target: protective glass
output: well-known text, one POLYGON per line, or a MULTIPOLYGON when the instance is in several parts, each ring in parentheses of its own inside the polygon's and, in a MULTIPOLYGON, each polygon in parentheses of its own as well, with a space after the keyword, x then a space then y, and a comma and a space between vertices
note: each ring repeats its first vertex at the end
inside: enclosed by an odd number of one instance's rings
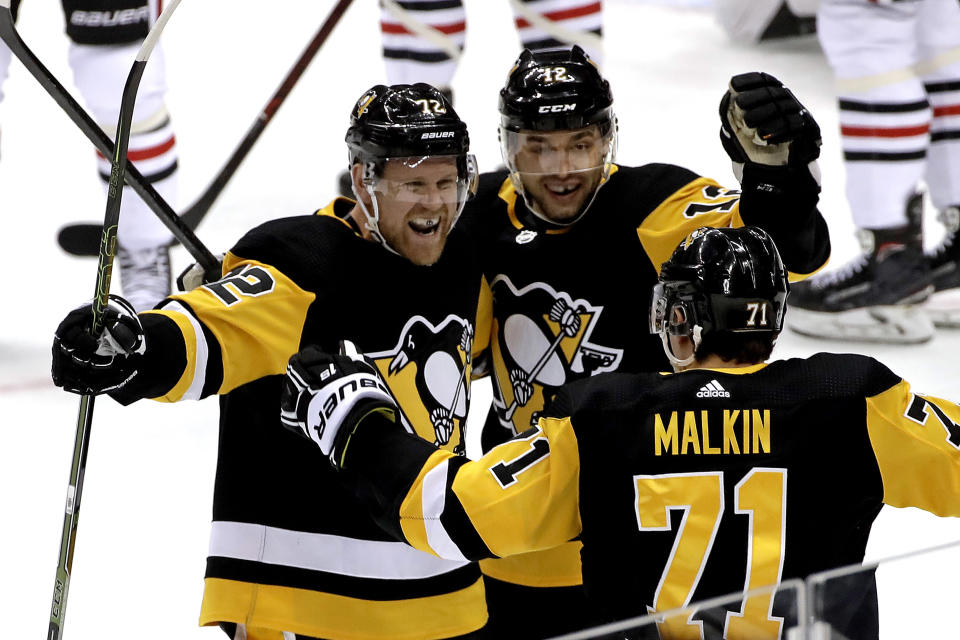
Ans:
POLYGON ((501 129, 501 142, 504 160, 511 171, 523 175, 564 175, 602 170, 606 172, 615 155, 616 127, 608 127, 607 133, 602 133, 599 125, 593 125, 582 129, 567 131, 513 131, 501 129))
POLYGON ((649 325, 650 333, 662 335, 666 333, 676 335, 685 335, 690 332, 691 326, 690 320, 691 316, 687 306, 688 302, 678 297, 679 291, 675 285, 671 286, 659 283, 654 286, 650 309, 649 325))
POLYGON ((445 158, 445 156, 420 156, 389 159, 392 178, 373 176, 366 181, 370 189, 379 196, 403 203, 431 205, 443 204, 454 205, 458 208, 463 205, 475 189, 477 178, 476 162, 472 155, 468 155, 464 161, 457 159, 456 173, 442 164, 426 162, 445 158))

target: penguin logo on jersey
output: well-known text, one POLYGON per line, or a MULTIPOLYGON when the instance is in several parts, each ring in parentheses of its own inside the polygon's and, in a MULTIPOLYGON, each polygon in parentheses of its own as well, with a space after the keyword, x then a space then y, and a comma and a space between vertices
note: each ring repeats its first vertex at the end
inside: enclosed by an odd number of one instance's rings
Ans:
POLYGON ((507 276, 497 275, 491 285, 498 312, 494 330, 496 339, 491 343, 495 378, 494 399, 502 426, 521 432, 529 425, 535 424, 549 392, 571 380, 617 369, 623 357, 623 350, 591 343, 590 339, 603 308, 582 299, 574 299, 565 292, 558 292, 545 283, 537 282, 518 289, 507 276))
POLYGON ((420 316, 415 316, 406 322, 396 346, 391 350, 364 354, 379 370, 401 408, 401 419, 407 430, 439 446, 450 449, 459 454, 465 453, 465 428, 470 396, 469 381, 474 330, 472 323, 451 314, 437 326, 420 316))

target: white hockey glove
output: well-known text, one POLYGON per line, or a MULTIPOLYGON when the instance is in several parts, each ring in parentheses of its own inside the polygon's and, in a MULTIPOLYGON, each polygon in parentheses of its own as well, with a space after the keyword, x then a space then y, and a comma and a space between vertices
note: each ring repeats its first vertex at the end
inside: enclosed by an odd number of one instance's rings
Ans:
POLYGON ((55 385, 73 393, 94 395, 116 390, 129 382, 138 374, 138 366, 146 349, 144 332, 138 316, 130 303, 119 296, 111 295, 103 319, 103 332, 99 337, 92 334, 92 304, 88 303, 70 312, 57 328, 52 349, 52 377, 55 385))
POLYGON ((782 83, 771 75, 761 72, 751 72, 731 77, 729 88, 720 101, 721 139, 724 148, 734 163, 734 171, 738 179, 742 179, 743 165, 749 163, 772 166, 808 167, 819 184, 819 171, 815 162, 820 155, 821 137, 820 128, 810 113, 782 83))
POLYGON ((308 346, 293 356, 289 361, 281 395, 281 423, 288 428, 304 435, 316 443, 336 470, 341 468, 349 438, 360 423, 374 413, 384 414, 391 420, 396 420, 397 406, 387 387, 374 368, 359 355, 342 355, 325 353, 315 346, 308 346))
MULTIPOLYGON (((208 282, 203 268, 200 263, 192 263, 177 276, 176 281, 177 290, 183 292, 188 292, 208 282)), ((225 254, 220 254, 218 258, 221 265, 225 257, 225 254)))

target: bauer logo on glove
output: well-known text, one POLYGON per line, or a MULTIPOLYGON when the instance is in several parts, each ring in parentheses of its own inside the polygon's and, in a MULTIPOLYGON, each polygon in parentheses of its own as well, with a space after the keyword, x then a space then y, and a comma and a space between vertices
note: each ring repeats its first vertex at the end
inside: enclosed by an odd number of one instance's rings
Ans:
POLYGON ((310 345, 294 355, 289 361, 281 397, 281 423, 288 428, 306 436, 315 442, 336 468, 340 468, 348 438, 364 418, 374 413, 382 413, 395 420, 397 405, 384 382, 374 368, 359 355, 330 354, 310 345))
POLYGON ((143 328, 133 307, 122 297, 111 295, 103 316, 103 330, 99 336, 92 334, 92 305, 88 303, 70 312, 57 328, 52 349, 52 378, 55 385, 71 392, 83 394, 99 394, 118 390, 135 377, 146 346, 143 328))

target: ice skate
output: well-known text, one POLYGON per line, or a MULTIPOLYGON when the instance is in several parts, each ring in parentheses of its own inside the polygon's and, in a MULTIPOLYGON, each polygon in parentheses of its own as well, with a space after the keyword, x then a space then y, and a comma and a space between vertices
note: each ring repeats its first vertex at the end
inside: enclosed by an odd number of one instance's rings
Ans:
POLYGON ((118 247, 117 256, 123 294, 138 312, 151 309, 171 292, 171 271, 168 245, 129 251, 122 247, 118 247))
POLYGON ((919 216, 922 199, 916 194, 908 204, 909 225, 891 229, 863 229, 858 233, 865 252, 839 270, 793 285, 789 301, 788 325, 798 333, 813 337, 845 340, 899 344, 913 344, 926 342, 934 336, 934 325, 923 306, 933 292, 927 258, 923 254, 919 216))
POLYGON ((936 326, 947 328, 960 328, 960 240, 957 236, 960 231, 960 205, 945 208, 937 217, 947 227, 944 239, 933 251, 927 254, 934 291, 925 304, 924 309, 936 326))

